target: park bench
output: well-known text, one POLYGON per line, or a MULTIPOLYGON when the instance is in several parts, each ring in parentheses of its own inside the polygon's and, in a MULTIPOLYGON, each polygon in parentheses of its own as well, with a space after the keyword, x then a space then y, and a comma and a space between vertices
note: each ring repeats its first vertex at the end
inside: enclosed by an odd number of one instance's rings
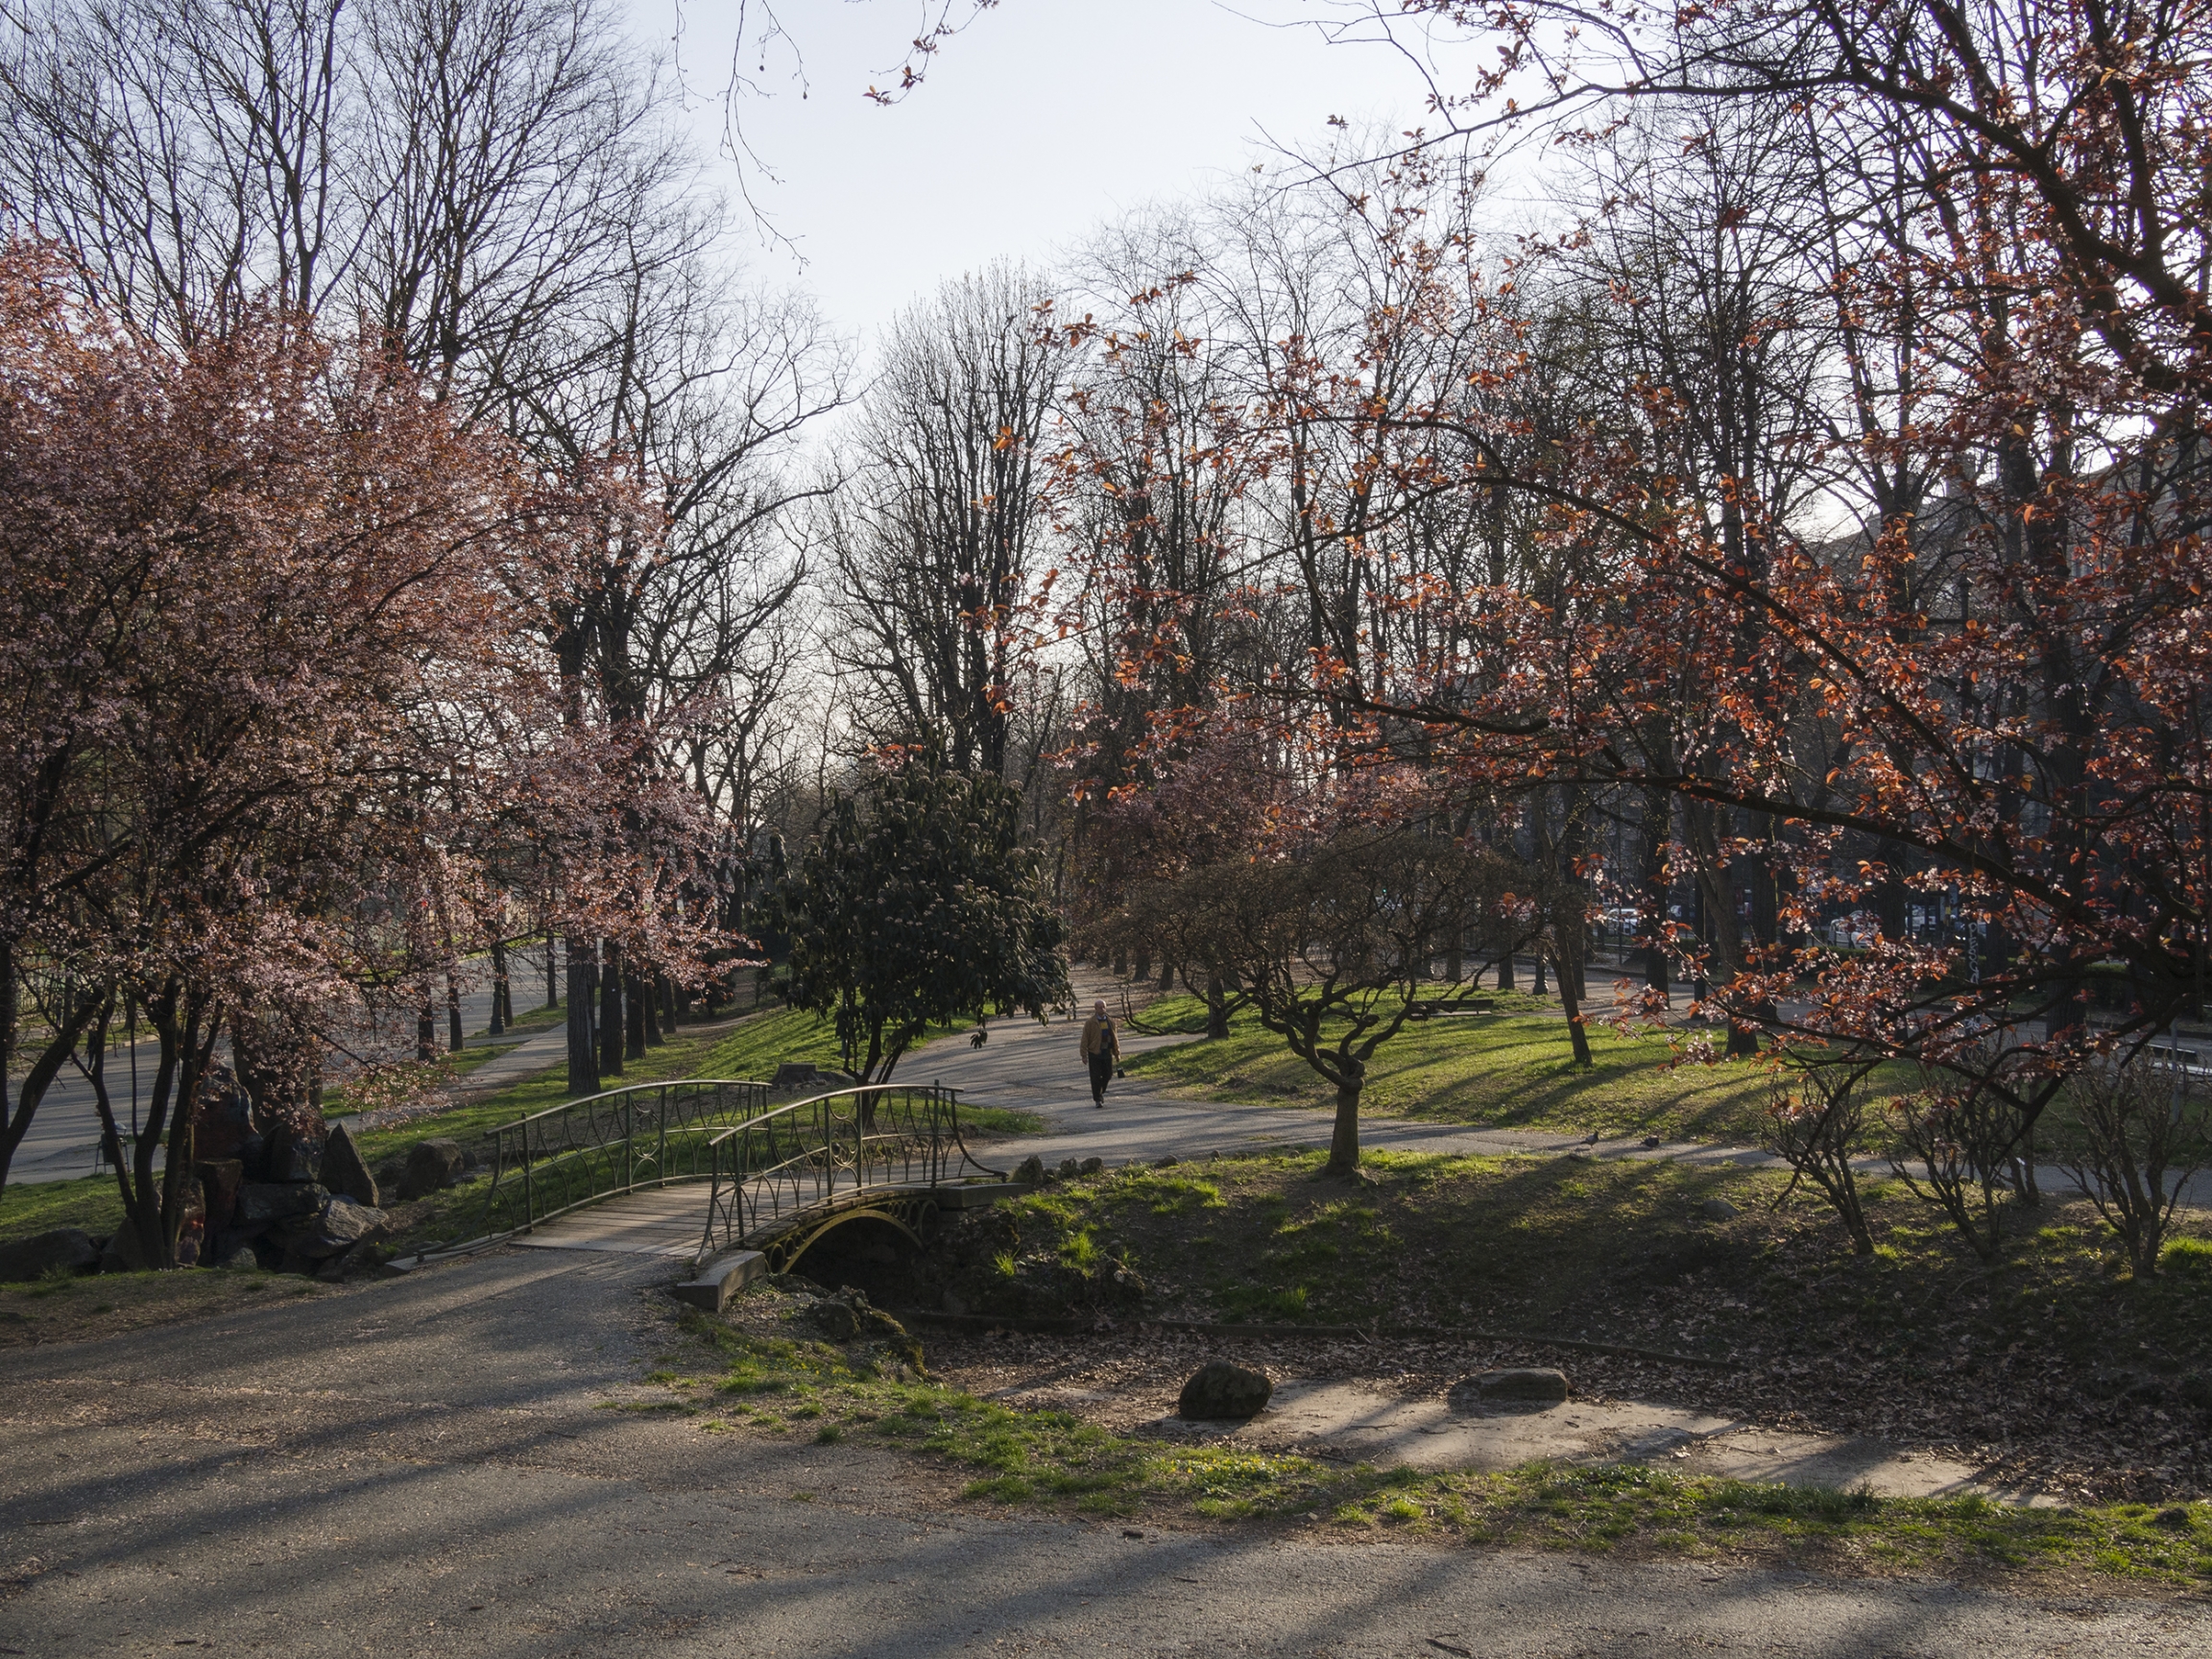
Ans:
POLYGON ((1408 1009, 1408 1018, 1413 1020, 1487 1014, 1495 1011, 1495 1002, 1492 998, 1468 996, 1448 998, 1416 998, 1408 1009))

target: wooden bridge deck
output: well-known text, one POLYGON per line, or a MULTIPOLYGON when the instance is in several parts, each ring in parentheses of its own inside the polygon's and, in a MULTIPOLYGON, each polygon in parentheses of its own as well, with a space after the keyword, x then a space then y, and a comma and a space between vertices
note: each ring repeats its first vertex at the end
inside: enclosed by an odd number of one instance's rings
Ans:
POLYGON ((544 1222, 531 1232, 517 1235, 509 1241, 521 1246, 660 1256, 691 1260, 700 1247, 711 1193, 710 1184, 691 1183, 613 1196, 544 1222))

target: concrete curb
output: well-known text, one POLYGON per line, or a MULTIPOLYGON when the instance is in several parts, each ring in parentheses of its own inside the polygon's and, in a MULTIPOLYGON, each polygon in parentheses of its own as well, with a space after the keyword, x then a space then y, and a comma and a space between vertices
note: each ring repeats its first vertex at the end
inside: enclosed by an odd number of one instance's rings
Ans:
POLYGON ((673 1287, 677 1299, 690 1306, 711 1313, 720 1313, 735 1294, 768 1273, 767 1258, 759 1251, 742 1250, 726 1255, 697 1270, 697 1276, 673 1287))

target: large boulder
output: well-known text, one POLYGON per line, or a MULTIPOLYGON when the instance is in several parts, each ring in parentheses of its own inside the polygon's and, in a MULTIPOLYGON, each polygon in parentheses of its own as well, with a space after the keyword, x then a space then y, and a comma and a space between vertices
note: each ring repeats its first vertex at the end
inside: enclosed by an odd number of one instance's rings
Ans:
POLYGON ((255 1131, 247 1095, 226 1068, 215 1067, 204 1080, 195 1112, 193 1144, 199 1157, 210 1161, 236 1160, 258 1163, 263 1149, 263 1137, 255 1131))
POLYGON ((384 1211, 365 1206, 342 1195, 330 1195, 315 1214, 297 1218, 273 1229, 271 1237, 289 1253, 310 1262, 320 1262, 344 1253, 363 1241, 381 1235, 387 1220, 384 1211))
POLYGON ((405 1170, 399 1189, 399 1195, 404 1201, 425 1197, 455 1183, 466 1165, 466 1155, 458 1142, 449 1138, 438 1137, 419 1142, 409 1149, 405 1170))
POLYGON ((343 1253, 325 1259, 314 1270, 314 1277, 328 1282, 341 1282, 361 1277, 381 1277, 383 1268, 397 1254, 391 1245, 368 1239, 343 1253))
POLYGON ((29 1282, 57 1271, 79 1275, 97 1271, 102 1253, 89 1235, 77 1229, 63 1228, 0 1243, 0 1283, 29 1282))
POLYGON ((1494 1406, 1553 1405, 1563 1402, 1570 1396, 1569 1381, 1564 1372, 1551 1368, 1527 1367, 1501 1369, 1479 1374, 1454 1386, 1448 1401, 1456 1409, 1494 1406))
POLYGON ((134 1227, 127 1219, 107 1241, 101 1253, 100 1269, 103 1273, 114 1273, 143 1271, 150 1269, 153 1264, 134 1227))
POLYGON ((273 1182, 310 1182, 315 1181, 326 1132, 320 1122, 303 1125, 279 1120, 267 1133, 267 1179, 273 1182))
POLYGON ((205 1210, 205 1223, 210 1236, 234 1224, 240 1193, 244 1184, 243 1161, 235 1158, 199 1160, 192 1165, 193 1175, 201 1183, 205 1210))
POLYGON ((343 1194, 359 1204, 373 1209, 381 1203, 378 1182, 361 1155, 346 1125, 341 1123, 332 1127, 325 1143, 318 1174, 319 1184, 334 1193, 343 1194))
POLYGON ((328 1194, 325 1189, 315 1183, 249 1183, 240 1188, 236 1210, 236 1224, 242 1229, 264 1228, 276 1223, 319 1212, 328 1194))
POLYGON ((1221 1359, 1205 1364, 1186 1382, 1178 1402, 1178 1415, 1187 1420, 1249 1419, 1264 1408, 1272 1395, 1272 1383, 1262 1372, 1221 1359))

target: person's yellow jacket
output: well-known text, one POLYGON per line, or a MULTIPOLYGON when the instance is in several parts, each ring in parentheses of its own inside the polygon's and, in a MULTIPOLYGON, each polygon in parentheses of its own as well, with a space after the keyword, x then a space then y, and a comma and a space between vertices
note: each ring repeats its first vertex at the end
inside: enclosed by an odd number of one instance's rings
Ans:
POLYGON ((1111 1020, 1094 1016, 1086 1022, 1081 1038, 1081 1052, 1086 1061, 1102 1052, 1118 1060, 1119 1055, 1118 1035, 1111 1020))

